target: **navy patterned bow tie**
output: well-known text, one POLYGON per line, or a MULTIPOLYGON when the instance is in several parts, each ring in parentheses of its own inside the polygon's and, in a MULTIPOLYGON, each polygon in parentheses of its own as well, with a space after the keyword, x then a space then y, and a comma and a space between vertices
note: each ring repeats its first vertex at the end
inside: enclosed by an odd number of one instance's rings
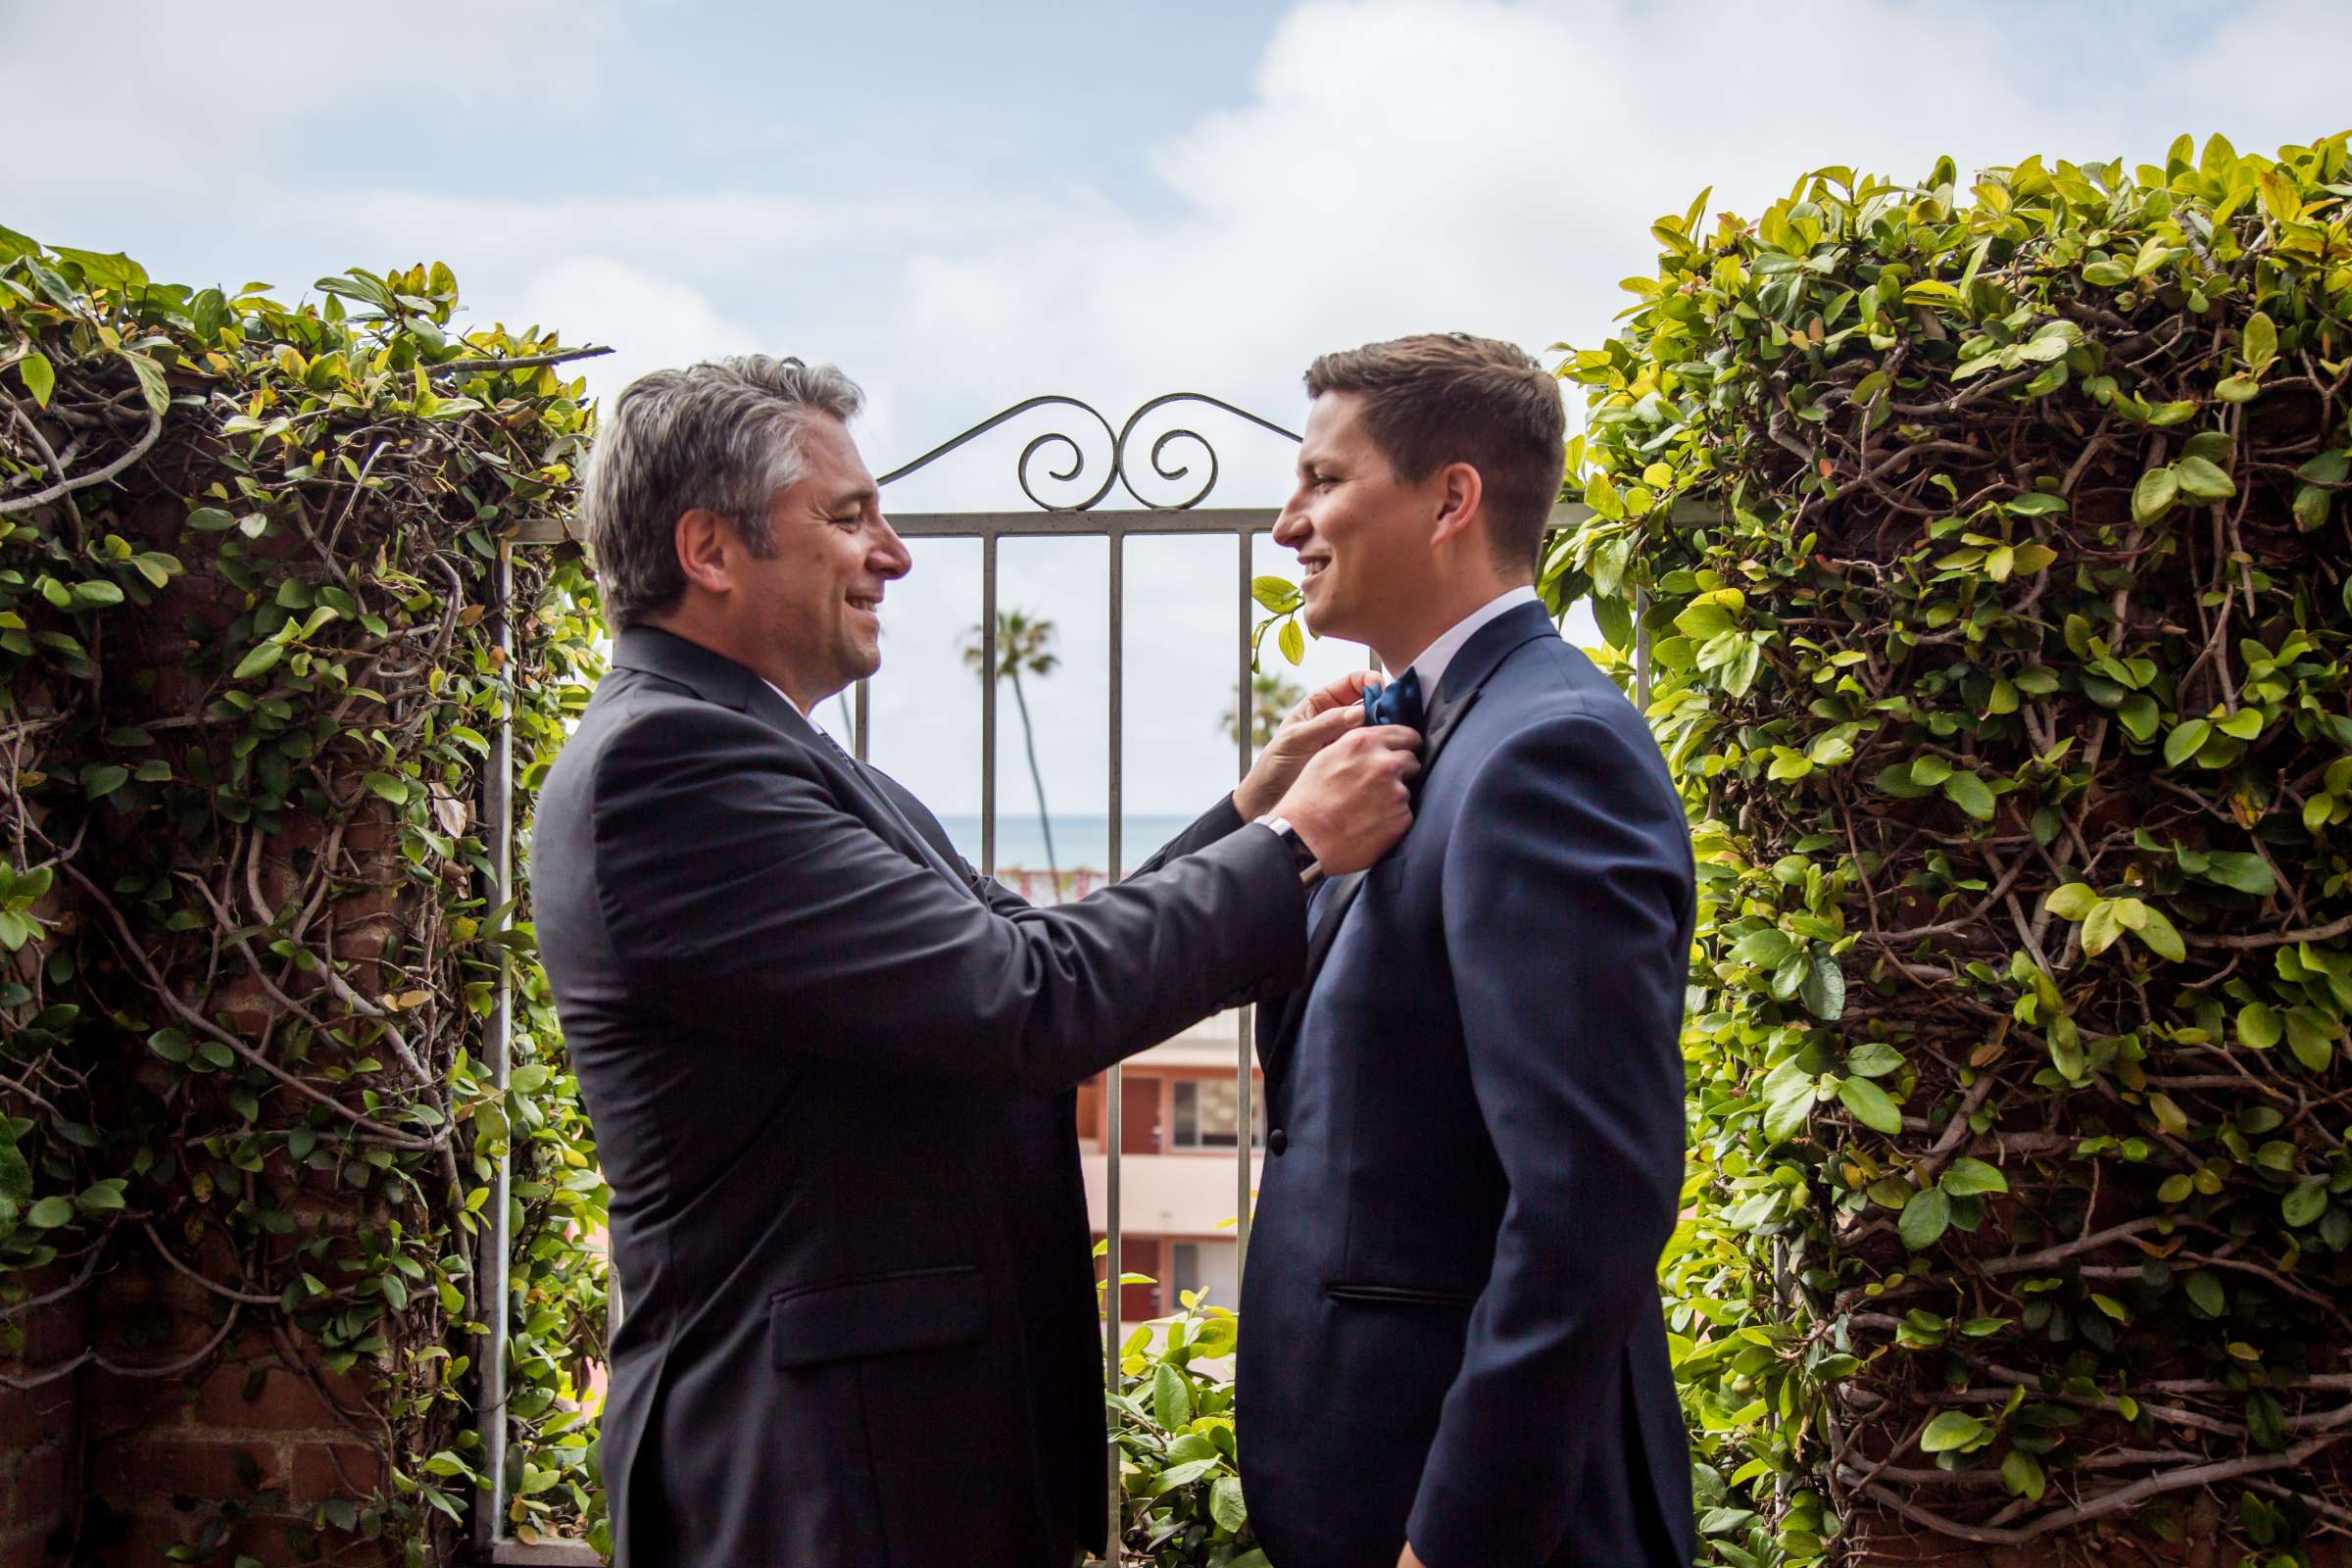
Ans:
POLYGON ((1424 728, 1425 713, 1420 678, 1415 670, 1408 668, 1404 674, 1378 688, 1367 687, 1362 694, 1367 725, 1402 724, 1418 732, 1424 728))

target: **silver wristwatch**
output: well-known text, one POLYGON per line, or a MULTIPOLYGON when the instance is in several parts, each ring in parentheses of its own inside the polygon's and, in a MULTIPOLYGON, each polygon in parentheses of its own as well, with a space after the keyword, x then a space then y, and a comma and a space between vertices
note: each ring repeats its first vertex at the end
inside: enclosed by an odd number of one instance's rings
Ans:
POLYGON ((1255 824, 1264 826, 1276 834, 1290 853, 1293 864, 1303 884, 1311 885, 1322 876, 1322 871, 1315 854, 1293 824, 1286 818, 1269 812, 1253 820, 1255 824))

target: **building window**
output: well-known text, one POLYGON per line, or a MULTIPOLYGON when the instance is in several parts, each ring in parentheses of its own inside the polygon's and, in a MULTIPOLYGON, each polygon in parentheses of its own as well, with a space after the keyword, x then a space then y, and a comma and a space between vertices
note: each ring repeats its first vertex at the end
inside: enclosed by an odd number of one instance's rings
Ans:
POLYGON ((1200 1249, 1198 1243, 1179 1242, 1171 1245, 1170 1286, 1170 1307, 1182 1301, 1186 1293, 1199 1291, 1200 1287, 1200 1249))
POLYGON ((1227 1241, 1178 1241, 1169 1243, 1168 1285, 1161 1310, 1170 1313, 1182 1311, 1186 1293, 1198 1293, 1204 1303, 1237 1309, 1239 1302, 1237 1247, 1227 1241))
MULTIPOLYGON (((1229 1079, 1178 1079, 1172 1085, 1172 1125, 1169 1148, 1180 1150, 1215 1151, 1236 1149, 1238 1141, 1239 1100, 1237 1085, 1229 1079)), ((1252 1095, 1252 1147, 1261 1147, 1264 1139, 1264 1096, 1252 1095)))

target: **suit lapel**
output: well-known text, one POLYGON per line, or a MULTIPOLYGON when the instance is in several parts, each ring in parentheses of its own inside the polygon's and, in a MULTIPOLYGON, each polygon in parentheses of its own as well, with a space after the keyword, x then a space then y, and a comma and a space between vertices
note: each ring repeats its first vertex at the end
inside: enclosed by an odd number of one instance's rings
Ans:
POLYGON ((1422 773, 1413 781, 1416 797, 1426 786, 1427 777, 1446 742, 1462 719, 1475 705, 1481 693, 1479 689, 1472 689, 1457 700, 1441 703, 1424 737, 1421 749, 1422 773))
POLYGON ((613 666, 639 669, 684 685, 705 699, 757 717, 783 736, 806 748, 836 786, 836 801, 901 854, 941 875, 976 901, 980 895, 956 872, 859 765, 825 739, 804 715, 757 674, 721 655, 660 628, 634 625, 623 629, 615 641, 613 666))
MULTIPOLYGON (((1546 611, 1538 603, 1513 608, 1483 627, 1458 651, 1440 683, 1421 749, 1422 771, 1415 783, 1416 801, 1446 743, 1479 699, 1487 681, 1511 651, 1540 637, 1559 635, 1546 611)), ((1359 895, 1367 872, 1355 872, 1335 879, 1312 931, 1304 973, 1299 985, 1277 1004, 1258 1009, 1258 1055, 1269 1086, 1276 1084, 1306 1011, 1308 999, 1335 943, 1347 912, 1359 895)))

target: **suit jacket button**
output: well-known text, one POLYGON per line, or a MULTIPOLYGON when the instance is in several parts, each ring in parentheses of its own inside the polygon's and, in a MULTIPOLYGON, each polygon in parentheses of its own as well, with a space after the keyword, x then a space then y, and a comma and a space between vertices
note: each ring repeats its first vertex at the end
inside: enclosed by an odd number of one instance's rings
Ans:
POLYGON ((1279 1127, 1270 1130, 1267 1136, 1266 1146, 1270 1154, 1280 1156, 1286 1152, 1288 1145, 1287 1131, 1279 1127))

